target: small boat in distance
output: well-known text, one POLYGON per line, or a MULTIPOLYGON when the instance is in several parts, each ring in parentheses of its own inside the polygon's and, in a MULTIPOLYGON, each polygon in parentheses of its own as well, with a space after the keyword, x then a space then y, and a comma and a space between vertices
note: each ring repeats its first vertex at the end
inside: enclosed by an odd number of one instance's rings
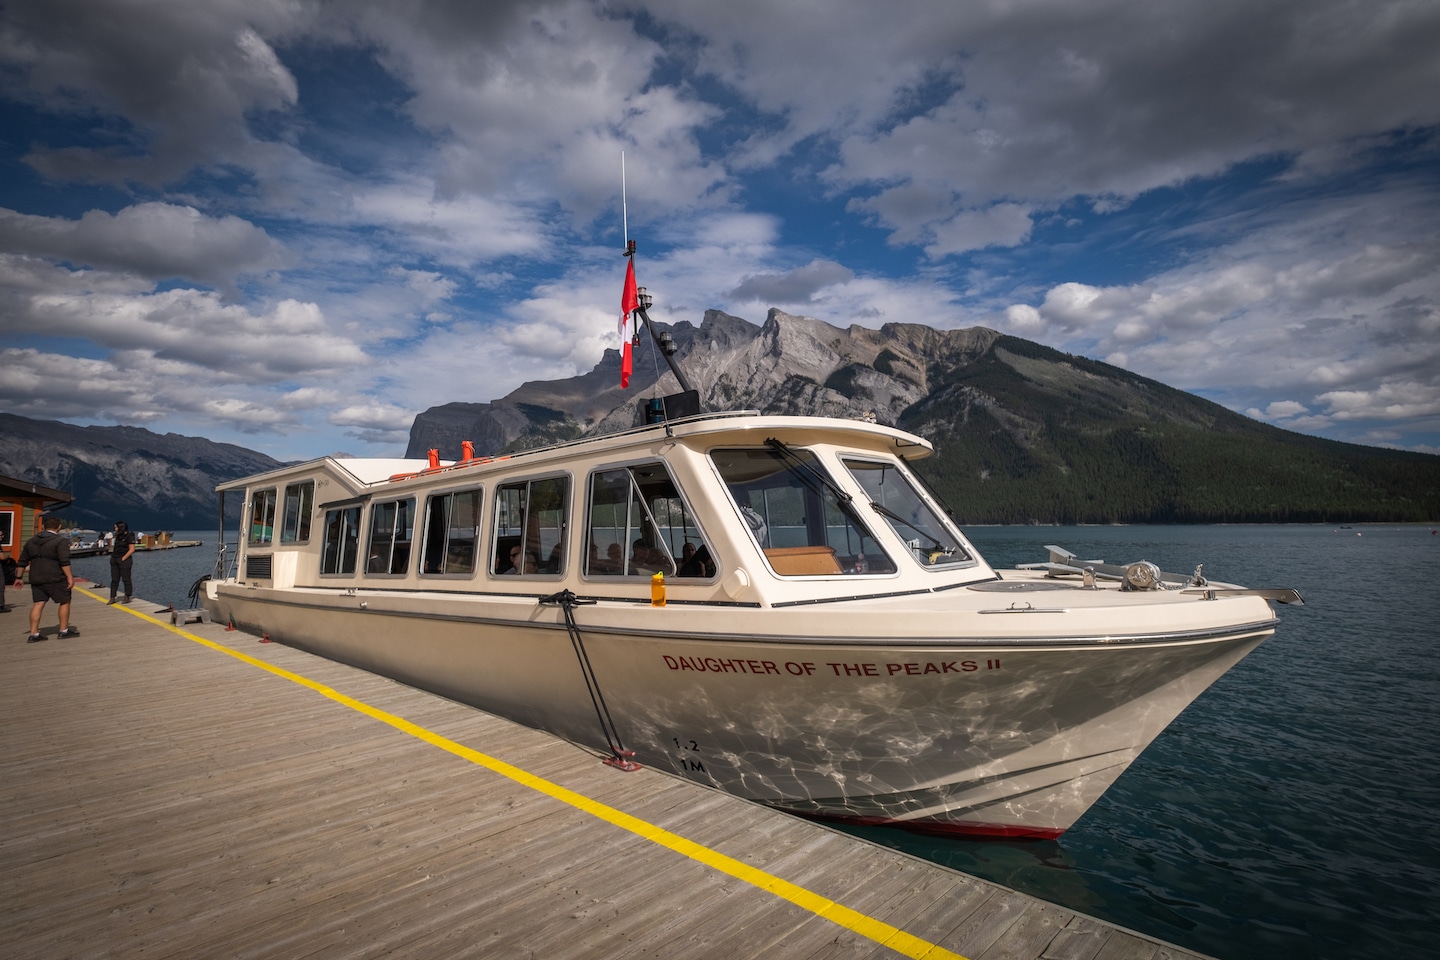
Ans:
MULTIPOLYGON (((169 531, 161 531, 155 534, 135 533, 135 548, 137 552, 175 549, 202 546, 203 540, 173 540, 169 531)), ((89 542, 79 539, 73 540, 70 552, 71 558, 78 558, 111 554, 114 540, 107 534, 89 542)))
POLYGON ((993 836, 1053 838, 1069 828, 1183 708, 1276 629, 1269 601, 1299 602, 1293 590, 1255 590, 1164 573, 1147 562, 1112 567, 1055 549, 1036 569, 995 570, 988 565, 913 473, 910 463, 932 453, 926 439, 862 421, 733 413, 699 415, 502 457, 414 460, 321 459, 238 480, 217 488, 245 499, 234 572, 205 583, 204 605, 214 619, 453 698, 604 751, 617 766, 638 762, 793 812, 850 822, 993 836))

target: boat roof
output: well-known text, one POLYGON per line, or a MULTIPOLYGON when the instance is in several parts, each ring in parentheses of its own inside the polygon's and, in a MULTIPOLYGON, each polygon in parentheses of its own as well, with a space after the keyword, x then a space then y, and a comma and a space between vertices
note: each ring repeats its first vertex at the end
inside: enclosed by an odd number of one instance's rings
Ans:
MULTIPOLYGON (((535 458, 548 459, 567 453, 581 454, 648 444, 661 437, 684 438, 718 434, 732 434, 736 443, 759 444, 779 430, 791 434, 786 441, 796 443, 817 442, 829 434, 832 441, 843 435, 846 442, 871 449, 892 448, 902 452, 908 460, 921 459, 934 453, 931 443, 920 436, 870 421, 823 417, 762 415, 753 410, 706 414, 504 454, 467 461, 477 464, 535 458), (816 435, 796 438, 795 433, 816 435)), ((433 469, 428 459, 398 458, 342 458, 324 457, 237 479, 216 486, 216 491, 228 491, 313 470, 317 465, 325 464, 354 478, 360 488, 409 477, 433 469)), ((454 460, 440 460, 439 469, 467 463, 454 460)))
MULTIPOLYGON (((341 460, 335 460, 333 465, 348 473, 361 483, 367 485, 385 481, 398 474, 406 474, 418 472, 430 468, 429 460, 419 459, 389 458, 348 458, 341 460)), ((440 460, 439 466, 451 466, 455 461, 440 460)))

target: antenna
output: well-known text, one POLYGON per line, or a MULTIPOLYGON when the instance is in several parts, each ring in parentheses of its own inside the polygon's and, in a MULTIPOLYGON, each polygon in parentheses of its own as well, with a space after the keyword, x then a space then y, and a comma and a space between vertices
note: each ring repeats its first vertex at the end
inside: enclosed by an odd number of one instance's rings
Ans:
MULTIPOLYGON (((699 412, 698 394, 691 385, 674 358, 675 345, 668 332, 658 336, 648 316, 648 308, 654 303, 643 286, 636 289, 637 301, 634 313, 643 324, 654 342, 658 353, 663 357, 684 393, 667 399, 674 401, 682 398, 684 394, 693 395, 694 414, 699 412)), ((621 151, 622 197, 622 219, 625 247, 624 256, 632 258, 631 268, 636 250, 636 242, 628 238, 628 200, 626 190, 625 163, 625 151, 621 151)), ((660 403, 663 417, 665 407, 662 399, 657 398, 646 403, 660 403)), ((635 335, 638 344, 638 323, 635 335)), ((656 383, 660 379, 657 372, 656 383)))

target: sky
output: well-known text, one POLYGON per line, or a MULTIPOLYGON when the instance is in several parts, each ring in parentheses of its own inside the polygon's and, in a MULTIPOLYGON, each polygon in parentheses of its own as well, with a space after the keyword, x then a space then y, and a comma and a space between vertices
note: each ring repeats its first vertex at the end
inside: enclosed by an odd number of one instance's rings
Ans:
POLYGON ((578 376, 616 345, 625 237, 638 241, 637 279, 654 297, 653 319, 698 323, 713 308, 762 324, 771 307, 844 326, 910 322, 945 329, 984 326, 1129 369, 1283 428, 1339 440, 1440 454, 1440 3, 1435 0, 662 0, 647 2, 460 0, 3 0, 0 4, 0 411, 85 425, 126 424, 238 444, 287 461, 327 455, 400 456, 415 413, 437 404, 496 400, 526 381, 578 376))

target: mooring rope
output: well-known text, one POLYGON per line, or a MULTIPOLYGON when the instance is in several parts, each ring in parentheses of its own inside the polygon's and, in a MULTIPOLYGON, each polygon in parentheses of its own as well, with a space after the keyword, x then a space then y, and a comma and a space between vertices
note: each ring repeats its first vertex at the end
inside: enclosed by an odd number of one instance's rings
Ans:
POLYGON ((605 763, 623 770, 630 771, 639 769, 641 765, 633 760, 634 752, 624 748, 599 686, 574 615, 574 606, 595 604, 594 600, 581 599, 568 588, 559 592, 539 599, 540 605, 557 605, 561 607, 568 632, 585 680, 603 735, 612 754, 605 763))

